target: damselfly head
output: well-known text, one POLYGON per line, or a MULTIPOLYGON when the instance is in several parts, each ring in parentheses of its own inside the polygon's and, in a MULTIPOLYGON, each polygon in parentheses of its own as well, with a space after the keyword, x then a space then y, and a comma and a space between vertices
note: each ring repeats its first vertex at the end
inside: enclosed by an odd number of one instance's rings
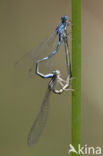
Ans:
POLYGON ((68 16, 62 16, 61 19, 62 23, 64 23, 68 20, 68 16))
POLYGON ((55 70, 54 69, 53 74, 57 76, 58 74, 60 77, 60 71, 59 70, 55 70))

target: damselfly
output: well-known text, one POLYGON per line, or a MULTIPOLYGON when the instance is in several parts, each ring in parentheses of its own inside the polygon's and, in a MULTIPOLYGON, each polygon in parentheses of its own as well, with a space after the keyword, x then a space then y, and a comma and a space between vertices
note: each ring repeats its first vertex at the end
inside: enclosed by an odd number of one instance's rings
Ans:
POLYGON ((33 124, 31 129, 30 130, 27 140, 27 141, 30 146, 36 143, 37 143, 37 142, 39 139, 45 127, 47 121, 49 108, 49 99, 51 92, 52 91, 54 90, 56 82, 56 78, 59 76, 60 72, 58 70, 53 72, 53 76, 51 80, 48 85, 48 89, 47 89, 44 99, 40 108, 40 112, 38 114, 33 124))
MULTIPOLYGON (((60 48, 62 43, 63 42, 64 42, 66 57, 67 72, 68 76, 71 69, 69 66, 71 66, 70 61, 70 54, 68 46, 68 37, 71 36, 71 32, 67 32, 67 28, 70 28, 71 31, 71 21, 67 22, 68 17, 67 16, 63 16, 62 18, 61 16, 61 23, 57 26, 56 30, 52 32, 50 36, 46 39, 38 46, 31 51, 27 53, 23 56, 15 63, 15 67, 20 69, 23 73, 27 73, 31 76, 34 77, 36 72, 35 71, 35 67, 37 60, 41 60, 36 64, 39 64, 39 62, 45 63, 45 67, 43 72, 50 73, 55 69, 56 70, 54 66, 53 67, 53 62, 55 58, 54 59, 54 54, 56 54, 60 48)), ((43 75, 45 79, 47 77, 43 75)), ((58 60, 55 61, 58 62, 58 60)), ((47 78, 49 77, 48 75, 47 78)))
MULTIPOLYGON (((60 71, 56 70, 57 71, 53 71, 53 75, 51 80, 50 81, 48 85, 48 88, 46 93, 44 99, 40 108, 40 111, 37 116, 33 124, 31 129, 30 130, 27 140, 27 141, 30 146, 34 144, 36 144, 40 137, 45 127, 47 121, 49 109, 49 100, 51 92, 52 91, 57 94, 59 94, 63 92, 64 91, 63 88, 59 89, 60 90, 55 89, 56 84, 59 82, 61 86, 62 86, 61 84, 63 80, 60 77, 60 71)), ((73 89, 68 89, 71 90, 73 89)))
POLYGON ((69 33, 67 31, 67 27, 71 26, 71 22, 69 21, 67 16, 63 16, 62 18, 61 16, 61 22, 57 27, 55 31, 51 34, 49 38, 45 41, 38 47, 34 50, 28 53, 16 62, 16 66, 24 67, 25 71, 33 74, 32 75, 36 74, 45 79, 51 78, 50 83, 49 81, 48 89, 45 96, 41 106, 40 111, 29 133, 28 138, 28 144, 31 145, 36 143, 39 139, 44 129, 47 119, 49 107, 49 99, 51 91, 57 94, 61 94, 63 91, 68 90, 73 90, 71 89, 70 88, 70 82, 72 75, 71 71, 71 67, 70 54, 68 44, 68 37, 69 33), (67 76, 66 80, 62 79, 61 76, 60 71, 58 70, 51 70, 51 62, 49 61, 51 57, 52 57, 58 52, 60 47, 63 42, 65 47, 66 66, 67 76), (49 73, 45 74, 44 74, 39 71, 39 67, 40 63, 47 61, 46 62, 48 61, 49 71, 49 73), (57 85, 59 85, 59 89, 58 90, 57 85), (58 44, 56 45, 57 40, 58 40, 58 44), (52 44, 54 46, 49 46, 52 44), (36 63, 36 68, 35 66, 36 63))

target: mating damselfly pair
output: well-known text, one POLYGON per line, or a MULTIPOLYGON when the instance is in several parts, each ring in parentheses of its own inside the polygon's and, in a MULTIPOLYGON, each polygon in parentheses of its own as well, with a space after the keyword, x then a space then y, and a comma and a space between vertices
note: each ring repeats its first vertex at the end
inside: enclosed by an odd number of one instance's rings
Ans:
POLYGON ((51 34, 49 38, 40 44, 40 46, 39 46, 30 52, 25 55, 16 62, 16 66, 24 66, 24 69, 33 75, 35 75, 35 73, 41 77, 45 79, 50 79, 50 81, 48 85, 48 88, 41 106, 40 111, 37 116, 31 129, 28 136, 28 144, 31 145, 36 144, 39 139, 43 131, 44 130, 48 115, 49 105, 49 101, 50 93, 52 92, 56 94, 60 94, 64 92, 66 90, 72 90, 70 87, 70 82, 72 78, 71 65, 70 53, 68 44, 69 40, 69 33, 72 33, 67 31, 67 27, 71 27, 71 23, 68 19, 68 16, 64 16, 62 17, 61 18, 61 22, 57 27, 55 31, 51 34), (51 58, 55 56, 55 55, 59 50, 61 46, 62 43, 64 43, 65 58, 67 75, 65 81, 62 77, 61 79, 61 74, 60 70, 54 69, 56 70, 52 70, 51 66, 51 58), (40 71, 40 66, 43 62, 47 62, 48 60, 48 63, 46 67, 47 68, 49 73, 45 74, 41 72, 40 71), (55 44, 58 39, 57 45, 55 45, 55 44), (59 88, 56 87, 59 86, 59 88))

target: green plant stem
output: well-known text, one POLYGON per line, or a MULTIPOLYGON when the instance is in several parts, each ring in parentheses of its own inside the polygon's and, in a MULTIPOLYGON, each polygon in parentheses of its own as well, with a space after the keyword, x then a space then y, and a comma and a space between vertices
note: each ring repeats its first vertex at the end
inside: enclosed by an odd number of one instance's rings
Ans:
MULTIPOLYGON (((75 78, 72 81, 72 87, 75 91, 72 94, 72 144, 78 152, 78 144, 82 143, 81 142, 81 0, 72 0, 72 76, 75 78)), ((80 156, 80 154, 72 153, 72 156, 76 156, 78 155, 80 156)))

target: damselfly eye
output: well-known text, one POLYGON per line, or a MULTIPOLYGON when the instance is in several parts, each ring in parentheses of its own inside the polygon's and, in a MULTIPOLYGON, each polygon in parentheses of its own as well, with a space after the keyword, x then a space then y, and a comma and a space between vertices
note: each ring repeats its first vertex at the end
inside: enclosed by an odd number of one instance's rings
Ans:
POLYGON ((62 22, 66 22, 68 20, 68 16, 62 16, 61 18, 62 22))

